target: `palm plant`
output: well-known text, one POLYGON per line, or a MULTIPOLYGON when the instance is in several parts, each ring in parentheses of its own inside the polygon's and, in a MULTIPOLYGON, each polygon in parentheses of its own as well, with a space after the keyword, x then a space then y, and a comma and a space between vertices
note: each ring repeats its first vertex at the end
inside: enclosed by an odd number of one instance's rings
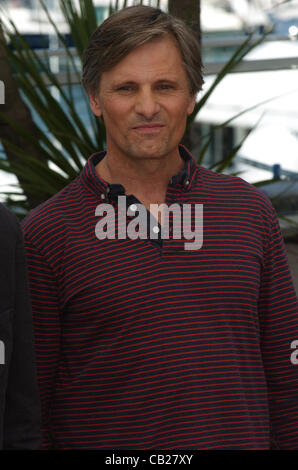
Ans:
MULTIPOLYGON (((16 144, 13 139, 9 139, 0 131, 0 137, 7 156, 0 160, 0 169, 14 174, 18 178, 24 196, 23 200, 15 200, 13 191, 7 194, 7 201, 16 212, 21 208, 23 213, 55 194, 78 175, 90 154, 104 148, 105 144, 105 133, 104 124, 91 113, 87 97, 79 86, 74 87, 72 83, 79 83, 84 50, 91 35, 97 26, 96 13, 92 0, 79 0, 78 6, 71 0, 66 2, 59 0, 61 10, 68 25, 74 45, 74 51, 69 47, 65 37, 58 29, 43 0, 39 0, 49 22, 52 26, 67 59, 65 67, 66 86, 60 84, 55 73, 49 68, 50 58, 48 52, 44 49, 42 57, 33 50, 19 32, 12 20, 5 24, 5 33, 11 46, 6 48, 9 63, 14 71, 13 77, 24 101, 28 103, 34 114, 34 121, 42 124, 35 124, 34 133, 20 122, 11 118, 7 113, 1 112, 0 118, 16 135, 20 135, 29 144, 27 148, 16 144), (81 110, 77 109, 78 93, 80 96, 81 110), (31 152, 34 147, 34 156, 31 152), (58 101, 54 95, 59 96, 58 101)), ((224 66, 211 87, 198 102, 193 113, 188 120, 187 126, 191 126, 196 116, 202 108, 216 87, 227 74, 242 61, 246 54, 264 39, 265 35, 256 41, 250 35, 243 43, 224 66)), ((242 141, 227 158, 218 164, 216 171, 223 171, 230 162, 241 146, 242 141)), ((205 135, 200 153, 197 157, 199 164, 203 162, 211 137, 205 135)), ((110 4, 110 13, 126 6, 126 0, 121 3, 117 0, 110 4)), ((221 123, 221 127, 229 123, 221 123)))

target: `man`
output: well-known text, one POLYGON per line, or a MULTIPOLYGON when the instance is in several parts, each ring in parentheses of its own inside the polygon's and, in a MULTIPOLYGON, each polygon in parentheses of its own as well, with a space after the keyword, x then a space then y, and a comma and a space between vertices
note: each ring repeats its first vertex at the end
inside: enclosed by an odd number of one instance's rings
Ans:
POLYGON ((30 304, 22 234, 17 218, 0 203, 0 344, 0 449, 24 449, 37 449, 41 446, 40 424, 40 405, 35 366, 31 307, 30 304))
POLYGON ((78 178, 55 196, 31 212, 24 224, 36 334, 39 377, 43 411, 44 445, 49 446, 49 435, 53 436, 59 449, 182 449, 269 449, 271 429, 280 448, 289 449, 298 448, 297 366, 294 358, 298 324, 297 301, 291 280, 276 215, 266 196, 239 178, 214 173, 197 165, 187 149, 180 145, 187 117, 194 108, 196 92, 202 87, 200 52, 196 40, 181 22, 155 8, 140 6, 125 9, 111 16, 94 32, 86 52, 82 78, 93 112, 105 121, 107 150, 92 155, 78 178))

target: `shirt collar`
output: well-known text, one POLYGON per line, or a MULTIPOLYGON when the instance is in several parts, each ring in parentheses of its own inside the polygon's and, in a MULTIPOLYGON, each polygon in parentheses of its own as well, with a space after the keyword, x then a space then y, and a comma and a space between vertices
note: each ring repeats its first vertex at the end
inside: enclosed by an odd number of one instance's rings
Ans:
MULTIPOLYGON (((115 195, 121 195, 126 193, 122 185, 118 184, 110 184, 97 175, 95 168, 96 166, 106 155, 106 151, 101 151, 91 155, 87 161, 80 175, 80 179, 82 183, 88 190, 101 195, 102 199, 108 193, 112 192, 115 195)), ((184 167, 180 172, 170 178, 169 185, 181 185, 185 191, 190 190, 197 165, 192 155, 183 145, 179 145, 179 152, 181 157, 184 161, 184 167)))

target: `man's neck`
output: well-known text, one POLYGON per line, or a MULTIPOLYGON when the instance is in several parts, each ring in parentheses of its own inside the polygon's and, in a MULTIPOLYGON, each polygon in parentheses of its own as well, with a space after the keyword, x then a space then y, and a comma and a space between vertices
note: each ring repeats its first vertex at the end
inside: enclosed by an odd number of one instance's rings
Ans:
POLYGON ((171 158, 160 159, 132 160, 126 158, 122 160, 117 158, 107 152, 106 156, 100 161, 96 167, 96 171, 99 176, 107 182, 111 184, 121 184, 125 189, 127 195, 134 194, 142 203, 160 203, 165 202, 165 196, 169 181, 172 176, 182 170, 185 163, 178 152, 171 158))

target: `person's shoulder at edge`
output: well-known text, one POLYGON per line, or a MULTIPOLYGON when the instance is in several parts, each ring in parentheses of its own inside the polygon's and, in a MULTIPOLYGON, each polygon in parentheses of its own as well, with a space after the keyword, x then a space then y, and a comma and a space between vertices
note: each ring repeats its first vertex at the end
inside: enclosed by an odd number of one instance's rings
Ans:
POLYGON ((20 232, 20 225, 16 215, 8 208, 4 205, 5 204, 0 203, 0 237, 2 233, 9 241, 13 238, 17 238, 20 232), (7 234, 9 234, 9 237, 7 237, 7 234))

